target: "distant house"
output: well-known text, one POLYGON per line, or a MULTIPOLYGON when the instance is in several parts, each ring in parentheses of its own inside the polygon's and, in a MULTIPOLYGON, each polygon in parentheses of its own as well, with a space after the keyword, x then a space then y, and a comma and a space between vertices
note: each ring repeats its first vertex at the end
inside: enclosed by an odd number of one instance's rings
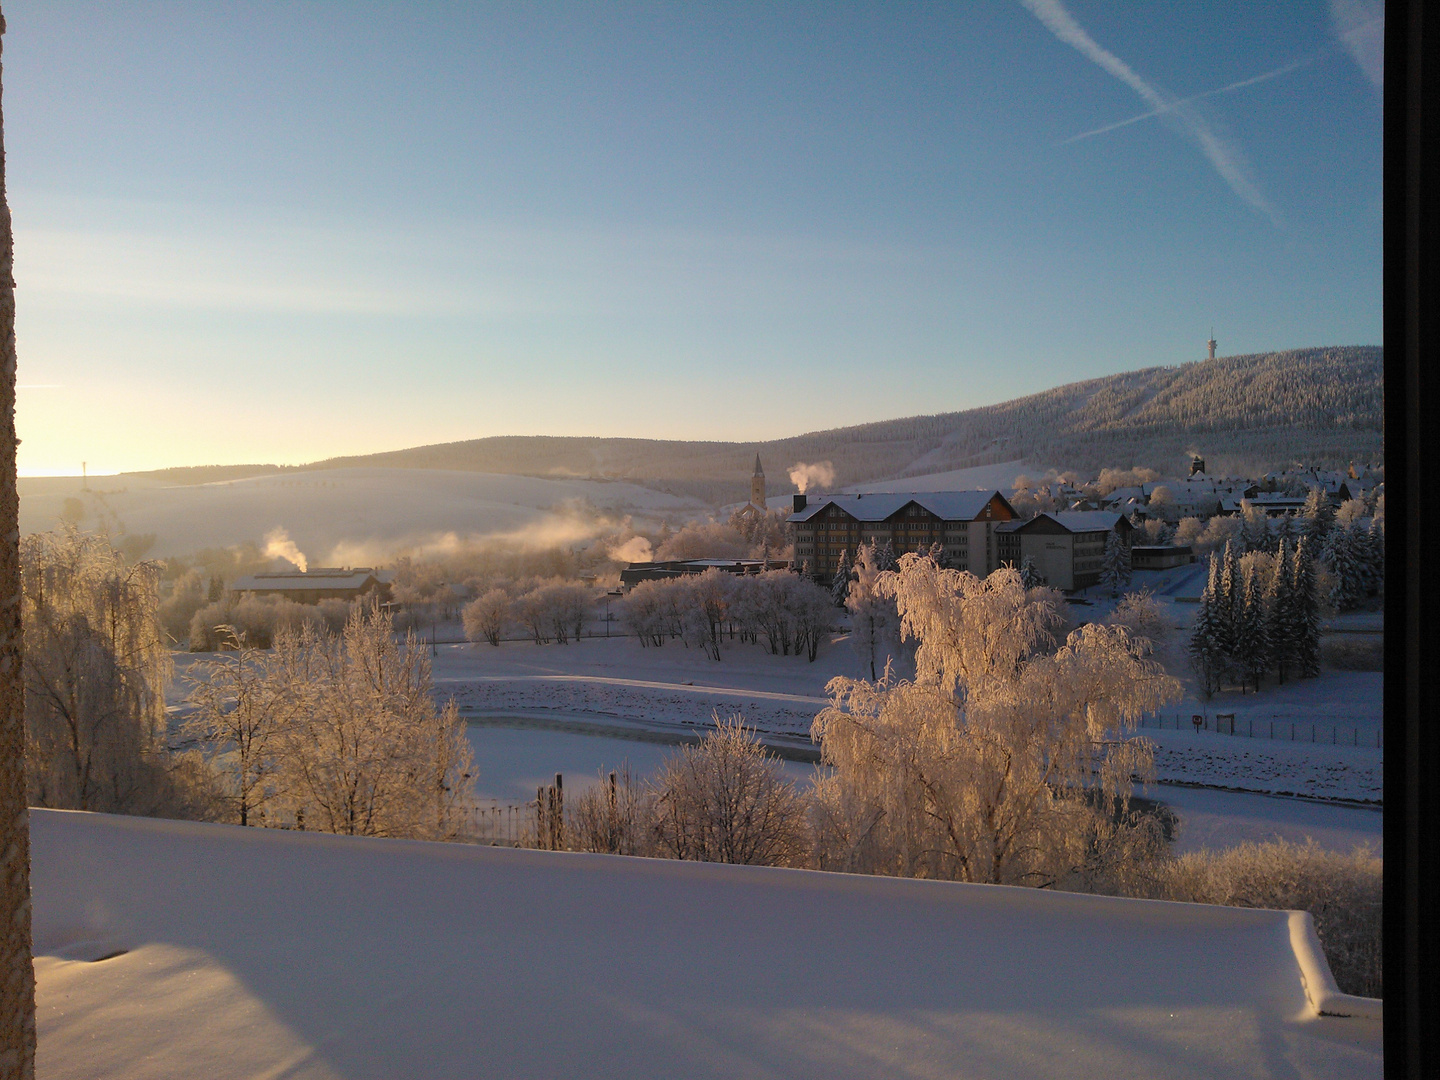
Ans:
POLYGON ((390 573, 367 567, 345 568, 322 567, 304 571, 285 571, 254 574, 238 577, 230 587, 231 595, 282 596, 298 603, 315 604, 328 599, 351 601, 370 595, 383 602, 390 599, 390 573))
POLYGON ((621 589, 626 592, 642 581, 664 580, 701 574, 711 569, 735 575, 759 574, 767 570, 788 569, 790 564, 783 560, 748 560, 697 559, 631 563, 620 573, 621 589))
POLYGON ((853 555, 862 543, 890 544, 895 554, 928 550, 939 544, 945 564, 983 576, 1000 565, 994 540, 997 527, 1015 518, 1017 513, 997 490, 938 492, 888 492, 824 495, 812 500, 797 493, 789 522, 793 530, 796 563, 808 564, 813 578, 828 583, 843 551, 853 555))
POLYGON ((1195 562, 1195 557, 1190 545, 1132 545, 1130 549, 1132 570, 1160 570, 1195 562))
POLYGON ((1026 521, 1015 520, 997 526, 996 535, 1000 563, 1019 568, 1027 558, 1050 586, 1068 592, 1080 590, 1099 583, 1106 544, 1110 535, 1116 532, 1128 546, 1134 530, 1129 521, 1122 515, 1113 511, 1072 511, 1053 513, 1043 513, 1026 521))

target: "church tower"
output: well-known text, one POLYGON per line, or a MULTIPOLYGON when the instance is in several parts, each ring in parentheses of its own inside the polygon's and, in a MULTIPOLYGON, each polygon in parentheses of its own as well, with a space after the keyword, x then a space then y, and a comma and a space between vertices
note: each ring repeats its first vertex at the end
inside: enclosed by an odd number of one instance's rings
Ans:
POLYGON ((751 484, 751 504, 763 511, 766 507, 766 488, 765 479, 759 456, 757 453, 751 484))

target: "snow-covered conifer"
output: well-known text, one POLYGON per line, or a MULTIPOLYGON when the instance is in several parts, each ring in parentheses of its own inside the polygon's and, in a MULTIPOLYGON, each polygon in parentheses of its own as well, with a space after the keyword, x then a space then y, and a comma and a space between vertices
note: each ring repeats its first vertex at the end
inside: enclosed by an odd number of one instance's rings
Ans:
POLYGON ((1248 500, 1242 500, 1241 507, 1242 524, 1240 538, 1244 552, 1259 551, 1268 551, 1270 547, 1270 535, 1269 520, 1264 512, 1248 500))
POLYGON ((1243 581, 1236 609, 1235 659, 1237 672, 1243 683, 1249 681, 1258 693, 1266 669, 1269 651, 1264 596, 1258 573, 1251 567, 1243 572, 1243 581))
POLYGON ((1332 608, 1337 612, 1351 610, 1361 603, 1367 592, 1367 538, 1353 523, 1335 524, 1331 532, 1324 554, 1324 559, 1334 578, 1327 597, 1332 608))
POLYGON ((1371 595, 1384 595, 1384 578, 1385 558, 1383 517, 1373 517, 1365 534, 1364 548, 1368 591, 1371 595))
POLYGON ((1294 674, 1297 664, 1296 633, 1297 609, 1293 586, 1294 570, 1294 554, 1288 540, 1282 540, 1277 553, 1274 574, 1270 581, 1266 596, 1266 625, 1270 666, 1276 673, 1279 683, 1283 684, 1288 674, 1294 674))
POLYGON ((848 595, 853 574, 853 566, 848 549, 843 550, 837 562, 837 566, 831 582, 831 592, 836 606, 843 606, 848 595))
POLYGON ((1334 521, 1334 510, 1329 497, 1324 488, 1317 485, 1310 489, 1300 515, 1306 537, 1310 539, 1312 559, 1326 541, 1334 521))
POLYGON ((1026 557, 1022 559, 1019 571, 1023 587, 1027 590, 1044 586, 1046 583, 1045 579, 1036 568, 1033 561, 1030 557, 1026 557))
POLYGON ((1310 537, 1305 537, 1297 547, 1291 591, 1294 597, 1294 631, 1297 669, 1301 677, 1317 677, 1320 673, 1320 601, 1310 537))
POLYGON ((1189 644, 1189 651, 1192 667, 1201 685, 1202 691, 1207 698, 1221 688, 1226 657, 1222 646, 1220 584, 1220 559, 1212 552, 1209 561, 1208 580, 1200 598, 1189 644))
POLYGON ((1100 581, 1103 589, 1113 597, 1118 597, 1124 586, 1128 584, 1131 578, 1131 569, 1129 548, 1117 532, 1113 531, 1108 535, 1103 555, 1100 581))

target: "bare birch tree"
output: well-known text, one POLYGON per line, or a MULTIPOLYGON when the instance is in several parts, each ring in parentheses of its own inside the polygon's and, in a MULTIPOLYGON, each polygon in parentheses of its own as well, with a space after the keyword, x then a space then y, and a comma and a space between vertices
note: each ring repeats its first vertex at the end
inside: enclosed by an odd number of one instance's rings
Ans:
MULTIPOLYGON (((19 551, 19 504, 16 466, 15 395, 17 365, 12 223, 4 183, 3 116, 0 112, 0 862, 0 951, 0 1075, 18 1080, 33 1080, 35 1043, 34 975, 32 959, 23 669, 22 594, 19 551)), ((0 41, 5 31, 4 15, 0 12, 0 41)))

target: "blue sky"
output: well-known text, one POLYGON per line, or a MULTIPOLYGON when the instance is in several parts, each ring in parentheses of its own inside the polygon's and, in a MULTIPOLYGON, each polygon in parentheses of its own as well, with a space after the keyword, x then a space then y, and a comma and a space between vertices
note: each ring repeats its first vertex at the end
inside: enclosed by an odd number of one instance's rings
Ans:
POLYGON ((1381 7, 1369 1, 1117 5, 1053 0, 932 4, 79 4, 9 0, 4 51, 6 174, 16 230, 22 474, 98 472, 188 464, 303 460, 496 434, 588 434, 745 440, 995 402, 1084 377, 1200 358, 1212 323, 1223 354, 1381 341, 1381 7))

